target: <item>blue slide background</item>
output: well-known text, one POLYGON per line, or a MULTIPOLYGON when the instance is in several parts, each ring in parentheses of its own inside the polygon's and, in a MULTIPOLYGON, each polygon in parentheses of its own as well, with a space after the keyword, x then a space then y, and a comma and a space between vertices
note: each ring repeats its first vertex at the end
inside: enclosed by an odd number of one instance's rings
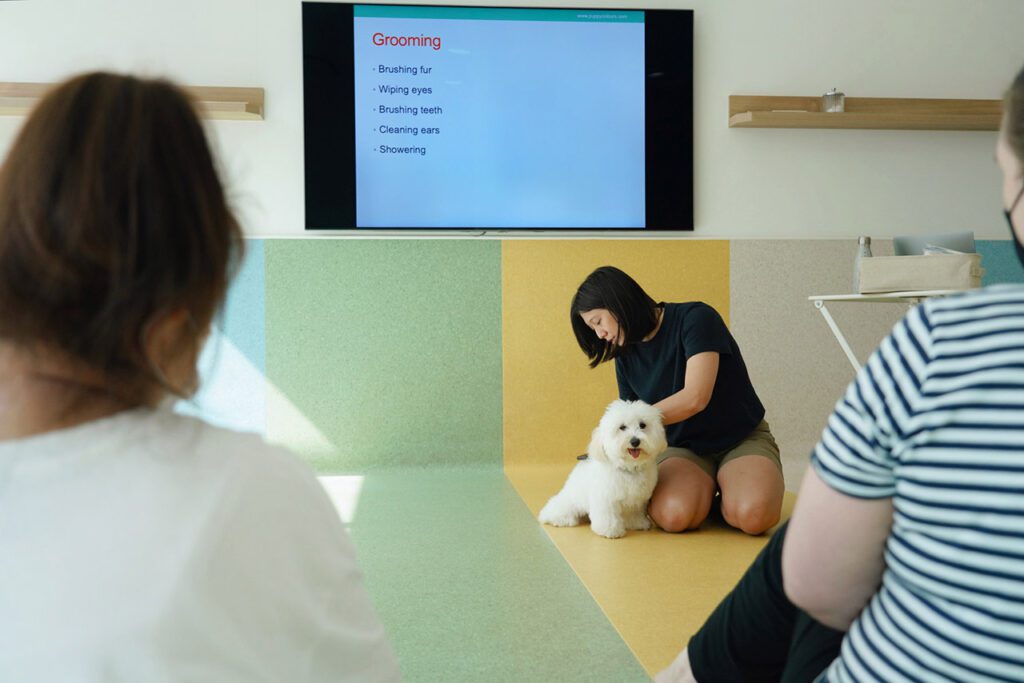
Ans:
POLYGON ((354 22, 355 67, 357 227, 536 227, 540 228, 645 227, 644 86, 644 24, 634 22, 534 21, 355 17, 354 22), (394 36, 441 36, 441 50, 425 46, 374 46, 370 37, 377 31, 394 36), (379 131, 380 125, 437 127, 439 135, 386 134, 379 131), (442 114, 381 114, 378 106, 442 107, 442 114), (426 154, 381 154, 380 146, 424 148, 426 154), (418 74, 379 74, 380 65, 417 67, 418 74), (379 93, 384 85, 410 88, 409 95, 379 93), (431 88, 430 95, 413 95, 412 87, 431 88))

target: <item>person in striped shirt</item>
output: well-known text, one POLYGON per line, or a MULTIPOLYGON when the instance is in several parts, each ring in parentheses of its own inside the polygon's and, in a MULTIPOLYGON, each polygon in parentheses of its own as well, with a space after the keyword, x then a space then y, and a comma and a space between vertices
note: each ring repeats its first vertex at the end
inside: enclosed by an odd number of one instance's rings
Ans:
MULTIPOLYGON (((913 309, 884 340, 836 406, 814 452, 791 521, 772 538, 739 583, 657 681, 773 680, 884 681, 1024 681, 1024 286, 1000 285, 928 302, 913 309)), ((1007 92, 995 157, 1003 176, 1004 210, 1019 260, 1024 258, 1024 69, 1007 92)))

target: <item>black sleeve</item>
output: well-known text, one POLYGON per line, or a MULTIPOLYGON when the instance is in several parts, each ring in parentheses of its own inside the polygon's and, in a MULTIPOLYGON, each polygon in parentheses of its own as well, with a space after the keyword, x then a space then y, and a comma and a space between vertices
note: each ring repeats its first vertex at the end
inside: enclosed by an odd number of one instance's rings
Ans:
POLYGON ((699 353, 711 351, 723 354, 731 354, 730 335, 724 322, 716 310, 707 304, 697 304, 688 313, 684 319, 682 333, 682 343, 685 357, 689 358, 699 353))
POLYGON ((638 396, 629 383, 626 377, 620 359, 615 360, 616 377, 620 399, 631 401, 638 400, 638 396))

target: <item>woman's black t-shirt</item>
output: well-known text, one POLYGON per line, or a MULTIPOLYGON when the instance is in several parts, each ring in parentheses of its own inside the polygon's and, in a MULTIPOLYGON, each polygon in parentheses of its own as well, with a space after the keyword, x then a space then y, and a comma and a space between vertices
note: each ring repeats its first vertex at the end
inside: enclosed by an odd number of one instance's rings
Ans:
POLYGON ((687 359, 699 353, 711 351, 719 353, 719 368, 710 401, 705 409, 687 420, 665 427, 669 446, 687 448, 701 455, 719 452, 730 448, 746 438, 763 419, 765 410, 754 390, 738 346, 719 314, 710 306, 701 302, 664 304, 663 322, 656 335, 649 341, 630 344, 615 361, 620 398, 627 400, 641 400, 653 404, 681 390, 684 386, 687 359))

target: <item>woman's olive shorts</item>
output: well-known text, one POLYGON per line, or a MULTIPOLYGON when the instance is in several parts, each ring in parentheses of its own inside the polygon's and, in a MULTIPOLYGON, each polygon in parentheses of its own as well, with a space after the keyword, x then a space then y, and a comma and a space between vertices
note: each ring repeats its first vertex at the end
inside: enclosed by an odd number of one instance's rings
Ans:
POLYGON ((723 451, 702 455, 696 453, 688 449, 676 447, 669 447, 658 458, 659 464, 669 458, 677 457, 685 459, 697 465, 703 470, 714 480, 719 469, 728 462, 737 458, 749 455, 759 455, 767 458, 773 462, 781 474, 783 470, 780 458, 779 449, 766 421, 762 420, 758 426, 745 438, 738 444, 723 451))

